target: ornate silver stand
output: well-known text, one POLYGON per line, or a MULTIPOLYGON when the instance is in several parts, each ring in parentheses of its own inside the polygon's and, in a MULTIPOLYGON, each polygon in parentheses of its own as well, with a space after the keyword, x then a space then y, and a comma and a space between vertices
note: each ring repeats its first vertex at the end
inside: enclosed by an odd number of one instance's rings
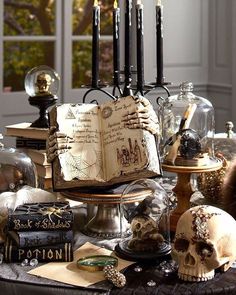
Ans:
POLYGON ((148 195, 150 194, 150 190, 146 190, 141 192, 136 193, 128 194, 123 198, 121 193, 116 192, 112 193, 100 193, 102 194, 94 193, 68 192, 61 193, 68 198, 77 201, 83 202, 89 204, 97 204, 97 211, 95 215, 92 219, 88 221, 83 230, 86 235, 94 237, 113 238, 121 237, 122 232, 124 232, 127 228, 128 223, 122 215, 120 211, 120 207, 122 203, 141 201, 148 195))
POLYGON ((97 208, 97 212, 95 216, 88 222, 83 231, 86 235, 96 237, 101 236, 99 237, 104 237, 111 238, 120 237, 121 235, 122 230, 127 228, 127 223, 123 218, 122 221, 122 225, 121 222, 120 205, 118 204, 98 204, 97 208))

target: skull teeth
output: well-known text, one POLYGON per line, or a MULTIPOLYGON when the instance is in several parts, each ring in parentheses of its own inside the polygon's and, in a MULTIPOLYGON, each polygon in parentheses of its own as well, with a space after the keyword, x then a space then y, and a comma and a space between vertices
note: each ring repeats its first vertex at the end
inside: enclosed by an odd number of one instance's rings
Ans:
POLYGON ((200 277, 192 276, 188 274, 178 273, 179 278, 185 281, 199 282, 206 281, 207 281, 213 278, 215 276, 200 277))

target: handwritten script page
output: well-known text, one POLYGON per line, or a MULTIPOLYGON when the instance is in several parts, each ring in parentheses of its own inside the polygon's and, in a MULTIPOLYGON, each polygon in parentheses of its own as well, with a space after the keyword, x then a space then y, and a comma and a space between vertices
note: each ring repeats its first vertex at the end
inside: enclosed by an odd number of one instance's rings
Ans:
POLYGON ((102 128, 103 148, 105 157, 106 175, 106 179, 108 180, 133 171, 135 170, 140 171, 147 165, 148 161, 146 150, 147 150, 143 143, 143 129, 130 129, 124 127, 124 123, 125 115, 134 113, 136 109, 135 100, 131 97, 125 97, 115 102, 109 102, 102 105, 101 108, 102 128))
POLYGON ((57 120, 59 128, 59 131, 67 135, 66 142, 67 148, 69 148, 66 152, 59 155, 59 159, 65 182, 76 178, 82 180, 86 180, 90 179, 98 181, 104 179, 103 159, 101 145, 101 139, 99 109, 97 105, 91 104, 83 104, 81 105, 77 104, 74 105, 66 104, 57 107, 57 120))

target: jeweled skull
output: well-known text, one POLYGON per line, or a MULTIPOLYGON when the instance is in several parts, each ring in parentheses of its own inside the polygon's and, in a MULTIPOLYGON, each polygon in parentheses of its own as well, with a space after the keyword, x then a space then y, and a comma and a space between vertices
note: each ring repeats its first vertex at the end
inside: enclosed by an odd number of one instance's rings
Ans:
POLYGON ((223 210, 212 206, 201 205, 189 209, 181 216, 177 224, 176 232, 172 252, 173 259, 179 263, 178 277, 186 281, 206 281, 213 278, 215 274, 215 269, 219 268, 223 271, 227 271, 236 258, 236 222, 234 218, 223 210))

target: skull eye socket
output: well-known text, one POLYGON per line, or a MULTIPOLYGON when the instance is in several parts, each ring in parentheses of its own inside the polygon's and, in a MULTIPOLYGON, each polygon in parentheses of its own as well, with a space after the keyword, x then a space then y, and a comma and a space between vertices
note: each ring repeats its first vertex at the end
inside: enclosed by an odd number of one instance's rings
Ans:
POLYGON ((203 258, 206 258, 211 256, 213 252, 213 246, 208 244, 204 242, 198 242, 196 245, 196 250, 197 254, 203 258))
POLYGON ((141 223, 137 222, 135 225, 136 230, 140 230, 142 227, 141 223))
POLYGON ((178 238, 180 239, 176 239, 174 243, 174 248, 178 251, 182 252, 186 252, 187 251, 189 246, 189 242, 188 240, 183 238, 178 238))

